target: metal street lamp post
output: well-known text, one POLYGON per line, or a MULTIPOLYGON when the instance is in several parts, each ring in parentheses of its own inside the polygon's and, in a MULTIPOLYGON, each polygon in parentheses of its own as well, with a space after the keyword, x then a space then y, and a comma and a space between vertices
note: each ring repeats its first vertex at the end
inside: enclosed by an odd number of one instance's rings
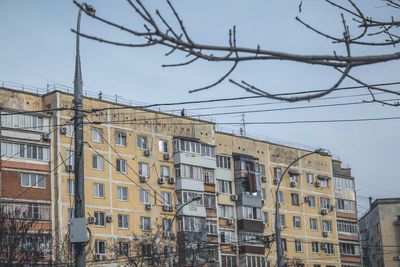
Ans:
POLYGON ((169 267, 173 267, 173 258, 172 251, 171 238, 170 234, 172 230, 172 226, 174 221, 181 210, 187 205, 195 201, 199 200, 203 197, 199 196, 198 196, 185 203, 181 206, 179 208, 175 213, 175 214, 169 226, 168 232, 169 230, 168 239, 168 265, 169 267))
MULTIPOLYGON (((85 212, 84 180, 84 171, 83 150, 84 146, 83 137, 83 86, 80 57, 80 29, 82 6, 88 14, 94 14, 95 10, 92 6, 84 3, 80 7, 78 13, 76 31, 76 53, 75 64, 74 87, 74 134, 75 141, 74 144, 74 162, 75 170, 74 168, 75 180, 75 205, 74 220, 71 224, 71 232, 78 233, 86 233, 85 212)), ((81 267, 86 265, 85 248, 86 243, 84 238, 80 240, 78 239, 72 240, 77 237, 71 237, 71 242, 74 242, 75 260, 75 266, 81 267)))
POLYGON ((277 250, 277 267, 283 267, 283 250, 280 231, 281 231, 279 208, 279 200, 278 202, 279 195, 279 191, 280 185, 284 177, 284 176, 291 166, 293 165, 301 159, 311 155, 314 154, 318 154, 322 156, 329 156, 330 154, 328 150, 322 149, 318 149, 308 153, 307 153, 298 158, 288 165, 282 174, 280 179, 277 185, 277 188, 275 194, 275 239, 277 250))

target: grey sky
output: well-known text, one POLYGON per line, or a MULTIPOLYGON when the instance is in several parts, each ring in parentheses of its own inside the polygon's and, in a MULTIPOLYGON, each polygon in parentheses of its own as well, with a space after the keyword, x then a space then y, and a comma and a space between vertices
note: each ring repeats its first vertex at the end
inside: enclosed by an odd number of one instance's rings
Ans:
MULTIPOLYGON (((229 68, 229 64, 200 62, 185 68, 164 69, 161 64, 181 62, 186 59, 181 54, 164 58, 165 48, 152 48, 136 49, 115 47, 83 39, 81 47, 84 83, 86 89, 112 95, 117 94, 126 98, 147 103, 168 102, 240 96, 247 96, 246 92, 226 82, 210 90, 191 95, 186 91, 212 83, 229 68)), ((47 84, 61 83, 68 86, 72 85, 74 65, 74 37, 69 28, 75 27, 77 9, 71 1, 29 0, 1 0, 0 5, 0 80, 4 80, 43 87, 47 84)), ((239 45, 255 47, 258 43, 262 48, 297 53, 330 54, 334 49, 339 52, 343 51, 341 47, 333 46, 329 41, 314 34, 295 21, 299 1, 258 0, 248 1, 231 0, 217 1, 207 0, 187 1, 179 0, 174 2, 194 40, 215 44, 225 44, 228 37, 227 31, 233 24, 237 25, 239 45)), ((247 126, 247 131, 296 143, 328 148, 345 162, 351 164, 361 202, 360 211, 366 206, 366 196, 387 197, 399 195, 400 183, 396 166, 400 165, 399 149, 400 123, 394 120, 389 121, 331 124, 308 124, 247 126)), ((323 89, 331 85, 337 76, 331 69, 284 62, 249 62, 242 65, 233 73, 232 78, 249 81, 272 92, 323 89)), ((246 121, 277 121, 339 119, 369 117, 387 117, 399 115, 399 109, 374 104, 246 114, 246 121)), ((303 1, 301 17, 310 23, 332 33, 342 32, 339 14, 331 7, 321 1, 303 1)), ((129 26, 143 25, 124 0, 95 0, 90 2, 96 7, 98 14, 115 19, 129 26)), ((399 61, 359 69, 355 74, 369 83, 399 82, 399 61)), ((122 41, 138 42, 130 36, 100 25, 87 17, 83 17, 82 31, 122 41)), ((300 106, 308 103, 286 104, 250 106, 239 109, 229 108, 223 109, 196 110, 199 114, 256 109, 300 106)), ((382 1, 369 1, 365 9, 378 17, 390 15, 388 9, 384 8, 382 1)), ((311 104, 321 104, 360 101, 361 97, 312 102, 311 104)), ((217 105, 252 104, 272 101, 267 99, 220 103, 217 105)), ((381 48, 361 48, 354 53, 361 55, 374 52, 389 52, 381 48)), ((163 0, 146 1, 151 8, 159 7, 162 12, 167 12, 163 0)), ((218 121, 240 121, 240 117, 236 115, 214 117, 218 121)), ((332 94, 336 96, 363 93, 367 91, 351 91, 332 94)), ((204 104, 185 108, 214 106, 217 104, 204 104)), ((354 85, 347 81, 344 85, 354 85)), ((240 126, 232 126, 236 131, 240 126)))

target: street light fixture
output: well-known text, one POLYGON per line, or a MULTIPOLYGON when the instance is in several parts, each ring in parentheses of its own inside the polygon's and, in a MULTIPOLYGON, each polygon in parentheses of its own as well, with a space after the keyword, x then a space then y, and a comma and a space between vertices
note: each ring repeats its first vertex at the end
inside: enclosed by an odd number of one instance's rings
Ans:
POLYGON ((277 185, 277 188, 275 194, 275 239, 277 250, 277 267, 283 267, 283 251, 281 239, 281 235, 280 231, 281 231, 279 208, 279 201, 278 203, 279 191, 280 185, 286 173, 290 168, 292 166, 301 159, 314 154, 317 154, 321 156, 331 156, 331 153, 326 149, 319 148, 311 152, 305 154, 301 156, 296 159, 286 167, 286 168, 282 174, 280 179, 277 185))
POLYGON ((173 223, 180 211, 187 205, 202 198, 201 196, 197 196, 188 201, 178 208, 169 226, 168 233, 169 231, 168 238, 168 265, 169 267, 173 267, 173 262, 171 240, 170 231, 171 233, 173 223))

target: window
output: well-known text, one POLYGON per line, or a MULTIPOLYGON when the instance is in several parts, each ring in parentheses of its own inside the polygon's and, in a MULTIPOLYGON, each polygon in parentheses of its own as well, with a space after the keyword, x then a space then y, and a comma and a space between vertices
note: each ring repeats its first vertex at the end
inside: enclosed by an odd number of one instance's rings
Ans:
POLYGON ((1 154, 7 157, 23 158, 32 160, 49 161, 49 148, 30 144, 19 144, 15 143, 1 142, 1 154))
POLYGON ((269 222, 268 212, 264 212, 262 213, 263 215, 263 220, 264 224, 268 224, 269 222))
POLYGON ((243 217, 246 219, 257 220, 261 220, 261 209, 256 207, 248 207, 244 206, 242 207, 243 213, 243 217))
POLYGON ((75 164, 74 160, 75 156, 74 155, 74 151, 67 151, 67 154, 65 160, 67 165, 72 166, 70 167, 74 168, 74 164, 75 164))
POLYGON ((67 193, 70 195, 75 195, 75 180, 71 179, 68 179, 67 182, 67 193))
POLYGON ((92 168, 98 170, 103 170, 104 168, 104 160, 102 156, 98 155, 93 155, 92 158, 92 168))
POLYGON ((147 163, 141 163, 143 162, 139 163, 139 174, 140 176, 149 177, 149 168, 147 163))
POLYGON ((337 220, 337 228, 339 232, 353 234, 358 234, 358 226, 356 222, 352 222, 341 220, 337 220))
POLYGON ((200 167, 190 165, 182 164, 180 165, 176 165, 175 167, 176 177, 178 178, 182 178, 199 180, 203 180, 203 169, 200 167))
POLYGON ((196 217, 184 217, 184 220, 182 221, 184 224, 183 230, 186 231, 193 231, 198 232, 202 230, 203 232, 203 219, 196 217))
POLYGON ((217 234, 217 222, 212 220, 206 220, 207 234, 217 234))
POLYGON ((290 173, 289 174, 289 178, 290 182, 294 182, 298 184, 298 180, 299 174, 297 173, 292 173, 294 172, 290 173))
POLYGON ((360 250, 358 245, 356 244, 348 243, 344 243, 340 242, 339 244, 340 252, 341 254, 352 255, 360 255, 360 250))
POLYGON ((303 249, 301 240, 295 240, 295 251, 298 252, 303 252, 303 249))
POLYGON ((140 229, 144 231, 150 231, 151 229, 151 224, 150 217, 141 216, 140 219, 140 229))
POLYGON ((265 258, 260 256, 246 256, 247 262, 246 266, 249 267, 265 267, 265 258))
POLYGON ((149 258, 153 256, 152 245, 153 244, 142 244, 140 245, 141 249, 141 256, 145 258, 149 258))
POLYGON ((95 243, 95 254, 100 255, 105 255, 106 253, 106 241, 102 240, 96 240, 95 243))
POLYGON ((283 203, 284 201, 284 195, 282 191, 279 191, 278 194, 278 203, 283 203))
POLYGON ((322 230, 325 231, 331 232, 332 230, 332 226, 331 221, 326 220, 322 220, 322 230))
POLYGON ((105 225, 105 214, 104 212, 96 211, 94 213, 95 222, 95 226, 99 226, 104 227, 105 225))
POLYGON ((334 253, 334 246, 335 245, 329 243, 325 244, 325 253, 331 255, 335 254, 334 253))
POLYGON ((163 231, 166 232, 172 232, 172 221, 171 219, 163 218, 163 231))
POLYGON ((234 233, 234 232, 229 230, 221 229, 220 232, 220 237, 221 243, 231 243, 235 242, 234 233))
POLYGON ((310 173, 307 173, 306 176, 306 181, 308 185, 313 185, 314 181, 314 175, 310 173))
POLYGON ((141 149, 146 149, 148 148, 147 137, 145 136, 139 136, 141 135, 137 136, 137 147, 141 149))
POLYGON ((223 156, 217 155, 216 158, 217 169, 218 168, 231 169, 231 158, 227 156, 223 156))
POLYGON ((236 264, 236 258, 235 256, 221 255, 221 260, 222 262, 221 266, 226 267, 234 267, 238 266, 236 264))
POLYGON ((126 134, 125 132, 116 131, 115 134, 115 144, 119 146, 125 146, 127 145, 126 134))
POLYGON ((216 199, 215 195, 211 194, 204 194, 204 205, 206 208, 215 209, 216 209, 216 199))
POLYGON ((119 245, 119 254, 122 256, 127 256, 127 258, 130 254, 130 247, 128 242, 120 242, 119 245))
POLYGON ((217 179, 218 191, 218 193, 231 194, 232 194, 232 189, 231 182, 229 181, 221 180, 217 179))
POLYGON ((93 143, 94 142, 99 143, 103 143, 103 130, 102 128, 92 127, 91 134, 93 143))
POLYGON ((287 251, 287 245, 286 238, 282 238, 281 241, 283 250, 287 251))
POLYGON ((162 177, 169 178, 170 176, 170 168, 169 166, 161 165, 160 168, 160 176, 162 177))
POLYGON ((1 205, 2 211, 8 214, 10 214, 11 217, 16 218, 28 219, 45 220, 47 221, 50 220, 50 206, 45 204, 29 203, 10 203, 3 202, 1 205))
POLYGON ((311 244, 312 249, 312 253, 318 253, 319 251, 319 244, 318 242, 314 242, 314 240, 311 244))
POLYGON ((27 129, 31 131, 37 131, 48 132, 47 126, 48 128, 49 124, 49 118, 47 118, 35 116, 23 114, 11 114, 8 112, 1 112, 1 114, 7 115, 1 117, 1 123, 2 127, 12 128, 27 129))
POLYGON ((118 214, 118 227, 121 229, 128 229, 129 227, 129 216, 124 214, 118 214))
POLYGON ((318 175, 318 179, 320 183, 320 187, 324 188, 328 187, 328 183, 329 177, 323 176, 322 175, 318 175))
POLYGON ((309 195, 308 198, 308 206, 312 208, 315 208, 316 206, 316 200, 315 196, 313 196, 309 195))
POLYGON ((258 165, 258 170, 261 178, 262 177, 266 177, 265 169, 265 165, 260 163, 258 165))
POLYGON ((281 214, 279 216, 279 220, 280 226, 285 226, 286 225, 285 220, 285 215, 281 214))
POLYGON ((330 199, 328 198, 321 197, 320 200, 320 207, 323 208, 330 209, 330 199))
POLYGON ((341 199, 337 199, 336 201, 336 205, 338 210, 349 211, 356 211, 356 202, 354 201, 341 199))
POLYGON ((318 229, 318 223, 316 218, 310 218, 310 229, 313 230, 317 231, 318 229))
POLYGON ((293 216, 293 224, 294 228, 301 228, 301 218, 296 216, 293 216))
POLYGON ((215 158, 216 157, 215 152, 215 147, 213 146, 208 145, 204 144, 201 144, 201 155, 207 157, 215 158))
POLYGON ((127 201, 128 199, 128 189, 129 188, 125 187, 118 186, 117 189, 117 199, 120 201, 127 201))
POLYGON ((216 261, 218 258, 218 252, 217 248, 213 247, 212 248, 208 248, 207 250, 207 254, 208 260, 206 261, 216 261))
POLYGON ((204 181, 206 183, 212 184, 216 183, 214 181, 214 170, 212 169, 203 169, 204 181))
POLYGON ((170 206, 172 205, 172 201, 171 192, 161 192, 161 197, 162 205, 170 206))
POLYGON ((299 195, 296 193, 291 193, 291 197, 292 205, 295 206, 299 206, 299 195))
POLYGON ((146 191, 142 189, 140 189, 140 195, 139 193, 140 198, 140 202, 144 204, 150 204, 150 196, 149 192, 146 191))
POLYGON ((160 152, 164 154, 168 154, 168 141, 166 140, 159 140, 159 152, 160 152))
POLYGON ((233 215, 233 206, 227 205, 219 205, 219 213, 220 217, 225 218, 231 218, 235 217, 233 215))
POLYGON ((335 183, 335 187, 337 188, 341 188, 353 190, 355 189, 354 182, 354 180, 353 179, 349 179, 345 178, 335 177, 334 179, 335 183))
POLYGON ((182 194, 183 199, 181 199, 179 199, 181 204, 182 203, 187 203, 191 201, 190 206, 203 206, 204 204, 203 194, 200 193, 183 191, 182 194), (198 197, 200 197, 200 199, 193 201, 191 200, 198 197), (183 202, 181 201, 183 200, 183 202))
POLYGON ((263 200, 266 200, 267 198, 267 192, 265 188, 262 188, 261 191, 261 195, 263 200))
POLYGON ((21 186, 26 187, 39 188, 43 189, 46 187, 45 184, 46 179, 45 175, 40 174, 28 173, 21 173, 21 186))
POLYGON ((127 173, 127 164, 126 160, 120 159, 116 159, 116 168, 117 172, 123 173, 127 173))
POLYGON ((282 177, 282 169, 278 167, 275 167, 274 170, 274 178, 280 180, 282 177))
POLYGON ((93 196, 97 198, 104 198, 104 184, 98 183, 94 183, 93 186, 93 196))

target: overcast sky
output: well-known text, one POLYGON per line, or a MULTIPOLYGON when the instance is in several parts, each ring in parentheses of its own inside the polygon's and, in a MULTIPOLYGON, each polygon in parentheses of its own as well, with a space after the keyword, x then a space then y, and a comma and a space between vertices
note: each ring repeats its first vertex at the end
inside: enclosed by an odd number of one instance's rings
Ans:
MULTIPOLYGON (((194 40, 198 42, 221 45, 227 43, 229 26, 237 25, 238 46, 256 47, 259 43, 261 48, 301 54, 332 54, 333 49, 342 53, 342 47, 333 45, 327 40, 318 36, 301 26, 294 18, 297 14, 310 23, 328 32, 337 34, 341 32, 340 15, 335 9, 321 1, 303 1, 302 13, 298 14, 298 0, 254 0, 250 1, 228 0, 202 0, 190 1, 178 0, 174 2, 194 40)), ((110 95, 118 95, 131 100, 148 103, 170 102, 228 97, 245 96, 249 94, 227 82, 207 91, 189 95, 188 91, 214 82, 229 69, 230 64, 201 62, 182 68, 164 69, 161 64, 182 62, 186 58, 179 54, 165 57, 166 49, 157 47, 136 49, 117 47, 82 39, 81 54, 85 89, 110 95)), ((70 31, 76 24, 77 9, 71 1, 31 0, 0 0, 0 80, 43 87, 47 84, 60 84, 72 86, 74 70, 74 36, 70 31)), ((369 122, 264 125, 246 125, 247 134, 256 134, 290 143, 299 143, 314 147, 328 148, 344 162, 351 165, 360 201, 359 211, 365 211, 368 195, 375 198, 400 196, 400 182, 397 168, 400 164, 399 150, 400 120, 369 122)), ((306 90, 325 89, 335 82, 337 74, 331 69, 284 62, 246 62, 230 76, 238 81, 245 80, 273 93, 306 90)), ((245 121, 287 121, 393 117, 399 115, 399 108, 370 104, 252 113, 245 114, 245 121)), ((263 99, 184 106, 191 112, 199 114, 226 112, 241 112, 253 110, 351 102, 369 100, 368 96, 361 96, 290 104, 279 103, 260 105, 274 101, 263 99), (221 106, 247 104, 238 108, 221 106), (213 107, 208 109, 190 110, 190 108, 213 107)), ((97 13, 131 27, 139 26, 143 24, 124 0, 93 0, 97 13)), ((399 82, 399 62, 390 62, 360 69, 353 74, 369 83, 399 82)), ((120 41, 139 42, 130 36, 100 24, 85 16, 82 19, 82 32, 90 33, 120 41)), ((391 16, 390 10, 384 7, 381 1, 376 0, 363 7, 367 13, 380 17, 391 16)), ((364 48, 352 51, 357 55, 395 52, 399 49, 364 48)), ((157 0, 147 2, 150 9, 159 8, 167 17, 172 18, 163 1, 157 0)), ((217 122, 240 122, 240 114, 213 116, 217 122)), ((333 97, 368 93, 364 89, 333 93, 333 97)), ((238 131, 240 125, 231 125, 231 129, 238 131)), ((343 85, 354 85, 349 80, 343 85)), ((398 90, 398 86, 390 88, 398 90)))

